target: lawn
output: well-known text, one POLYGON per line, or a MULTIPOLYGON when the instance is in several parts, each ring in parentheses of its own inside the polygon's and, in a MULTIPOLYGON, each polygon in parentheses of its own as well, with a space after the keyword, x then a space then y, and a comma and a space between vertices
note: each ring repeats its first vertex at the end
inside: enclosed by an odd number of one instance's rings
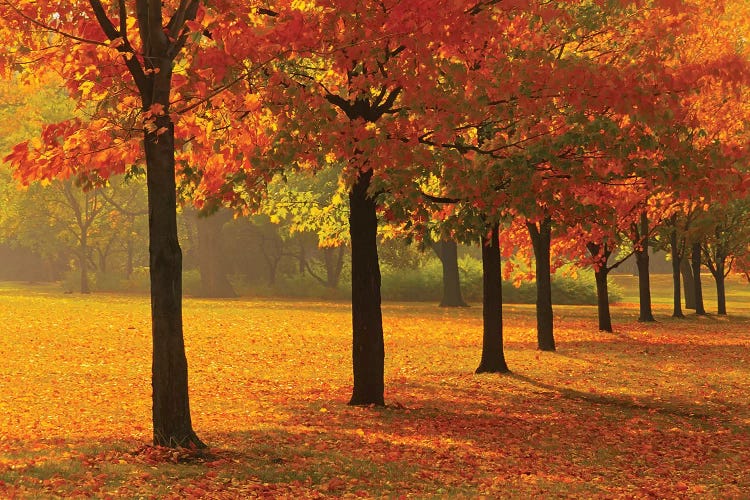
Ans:
POLYGON ((556 497, 613 498, 743 497, 750 489, 750 305, 745 284, 733 283, 729 290, 729 317, 670 319, 669 290, 655 278, 656 324, 639 324, 627 277, 615 278, 625 290, 624 304, 612 307, 616 334, 597 333, 595 307, 555 307, 557 354, 535 351, 534 307, 514 305, 505 309, 506 354, 512 375, 473 375, 480 356, 481 308, 441 309, 432 304, 385 303, 387 408, 350 408, 350 309, 347 303, 270 300, 185 300, 185 326, 194 428, 211 447, 205 454, 150 448, 150 335, 148 298, 139 295, 64 295, 54 288, 7 284, 0 287, 0 358, 0 497, 205 497, 209 498, 366 496, 461 497, 485 496, 508 498, 556 497))

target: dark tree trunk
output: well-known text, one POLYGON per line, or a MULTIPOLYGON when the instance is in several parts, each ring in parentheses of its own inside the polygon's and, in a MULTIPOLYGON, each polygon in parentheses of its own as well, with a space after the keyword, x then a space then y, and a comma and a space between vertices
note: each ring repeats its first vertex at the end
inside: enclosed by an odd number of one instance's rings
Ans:
POLYGON ((680 270, 682 279, 683 289, 685 296, 684 301, 686 309, 696 309, 696 296, 694 284, 695 284, 692 270, 689 262, 683 258, 680 265, 680 270))
POLYGON ((595 272, 595 276, 597 292, 598 320, 600 331, 613 332, 609 303, 608 290, 608 270, 604 267, 595 272))
POLYGON ((494 224, 491 229, 489 239, 482 241, 483 293, 483 337, 481 362, 475 373, 504 373, 509 371, 504 356, 503 345, 501 257, 499 242, 499 224, 494 224))
POLYGON ((188 372, 184 346, 182 323, 182 256, 177 234, 174 147, 174 128, 169 116, 159 116, 156 121, 156 127, 165 127, 166 131, 158 136, 154 133, 145 133, 144 145, 146 157, 149 216, 149 239, 153 352, 152 368, 154 445, 173 447, 206 447, 193 431, 190 414, 188 391, 188 372))
POLYGON ((673 317, 680 318, 684 318, 681 305, 681 282, 680 265, 682 258, 678 246, 678 239, 676 229, 674 229, 670 236, 671 253, 672 263, 673 291, 673 317))
POLYGON ((454 240, 443 239, 438 242, 434 243, 433 247, 441 262, 442 270, 443 295, 440 303, 440 307, 468 307, 462 297, 458 264, 458 255, 457 244, 454 240))
POLYGON ((706 315, 702 292, 702 286, 700 273, 701 263, 701 242, 691 244, 691 251, 692 253, 691 258, 693 286, 695 297, 695 306, 696 314, 701 315, 706 315))
POLYGON ((538 348, 543 351, 555 351, 555 344, 553 330, 553 313, 551 291, 551 259, 550 255, 551 235, 551 219, 547 217, 538 225, 527 222, 527 227, 530 235, 535 256, 536 288, 537 293, 536 308, 538 348))
MULTIPOLYGON (((720 315, 727 315, 726 302, 726 293, 725 286, 727 253, 726 249, 723 245, 719 245, 714 248, 708 247, 704 249, 705 253, 705 260, 706 266, 714 278, 717 292, 717 313, 720 315)), ((717 226, 716 232, 717 240, 721 240, 723 229, 717 226)))
POLYGON ((612 326, 608 293, 608 275, 610 270, 607 266, 607 262, 611 251, 605 249, 601 257, 602 246, 594 243, 588 243, 587 247, 592 257, 599 257, 601 262, 599 268, 595 270, 595 277, 597 296, 598 317, 599 331, 613 332, 612 326))
POLYGON ((353 346, 353 367, 354 385, 350 405, 384 405, 384 343, 381 307, 381 277, 377 249, 377 224, 376 201, 367 193, 372 176, 372 170, 360 174, 349 193, 350 209, 349 220, 351 241, 353 346))
POLYGON ((638 321, 643 322, 655 322, 652 310, 650 287, 650 280, 649 257, 648 251, 649 243, 649 237, 648 218, 646 212, 642 210, 640 218, 640 223, 638 229, 639 241, 635 251, 636 261, 638 270, 639 292, 639 316, 638 321))
POLYGON ((713 275, 716 283, 717 297, 717 311, 719 315, 727 315, 726 302, 725 279, 723 268, 723 262, 720 271, 722 272, 713 275))
MULTIPOLYGON (((187 369, 182 326, 182 255, 178 240, 176 217, 176 206, 174 125, 168 113, 171 91, 172 65, 184 41, 183 35, 178 39, 169 38, 181 33, 185 22, 194 20, 199 2, 181 2, 172 19, 164 23, 159 3, 137 2, 137 16, 143 62, 133 57, 125 57, 124 62, 132 76, 141 98, 142 110, 148 121, 144 128, 144 146, 146 162, 149 220, 149 253, 153 349, 152 368, 152 385, 154 444, 162 446, 206 447, 192 429, 188 396, 187 369)), ((122 39, 123 33, 113 25, 100 1, 92 0, 88 3, 108 40, 122 39)), ((121 18, 127 14, 124 2, 120 2, 121 18)), ((123 42, 128 48, 130 40, 123 42)))
POLYGON ((237 297, 227 277, 223 260, 221 244, 222 240, 222 230, 224 223, 231 219, 231 213, 225 210, 220 210, 209 216, 202 216, 196 213, 195 218, 197 233, 197 257, 201 280, 201 296, 216 298, 237 297))

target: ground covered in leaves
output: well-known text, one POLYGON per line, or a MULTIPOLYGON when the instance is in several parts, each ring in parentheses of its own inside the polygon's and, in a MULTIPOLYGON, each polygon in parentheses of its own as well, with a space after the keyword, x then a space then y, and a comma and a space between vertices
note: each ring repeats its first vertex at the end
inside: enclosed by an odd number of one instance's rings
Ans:
POLYGON ((637 324, 637 307, 626 304, 614 307, 616 334, 597 333, 594 307, 556 307, 557 354, 535 351, 534 311, 532 306, 508 306, 505 313, 507 358, 512 375, 473 375, 480 356, 481 308, 441 309, 432 304, 385 304, 384 309, 386 340, 386 408, 347 407, 350 390, 350 309, 347 303, 236 300, 232 301, 186 300, 185 332, 189 363, 194 428, 211 449, 203 453, 150 448, 150 335, 148 298, 140 296, 70 296, 53 290, 6 286, 0 290, 0 497, 133 497, 186 498, 377 496, 485 496, 511 498, 570 496, 614 498, 741 497, 750 491, 750 318, 741 315, 671 320, 667 305, 657 305, 657 324, 637 324))

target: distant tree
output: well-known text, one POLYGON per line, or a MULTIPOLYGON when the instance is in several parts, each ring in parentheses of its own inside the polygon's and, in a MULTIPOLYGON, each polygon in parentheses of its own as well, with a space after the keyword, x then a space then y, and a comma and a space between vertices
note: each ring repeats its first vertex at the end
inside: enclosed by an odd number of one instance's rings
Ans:
POLYGON ((206 213, 202 213, 188 207, 184 212, 196 229, 197 243, 195 248, 201 279, 201 286, 200 295, 204 297, 218 298, 223 297, 235 297, 236 294, 227 276, 227 268, 224 255, 222 230, 225 224, 233 218, 230 210, 220 209, 206 213))
MULTIPOLYGON (((717 295, 717 313, 722 316, 727 314, 725 281, 737 263, 743 263, 750 254, 750 211, 747 197, 730 201, 726 206, 717 206, 709 210, 708 217, 703 219, 704 223, 709 220, 711 228, 705 234, 702 245, 703 261, 714 278, 717 295)), ((738 270, 743 267, 739 265, 738 270)))
POLYGON ((437 241, 430 241, 429 244, 441 262, 443 291, 440 303, 440 307, 467 307, 468 305, 463 299, 461 291, 461 287, 458 263, 458 246, 455 240, 451 240, 446 238, 442 238, 437 241))

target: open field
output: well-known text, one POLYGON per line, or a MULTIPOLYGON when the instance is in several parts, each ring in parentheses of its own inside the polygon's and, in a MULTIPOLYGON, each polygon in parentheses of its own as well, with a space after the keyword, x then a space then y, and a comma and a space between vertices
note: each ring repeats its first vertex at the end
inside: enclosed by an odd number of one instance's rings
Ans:
POLYGON ((655 287, 657 324, 637 324, 637 305, 627 304, 612 307, 616 334, 597 333, 595 307, 555 307, 558 353, 536 352, 533 306, 508 306, 505 311, 506 355, 513 375, 472 375, 480 356, 481 307, 448 311, 431 304, 384 304, 387 408, 352 408, 345 404, 351 394, 349 304, 238 299, 233 301, 185 300, 185 320, 194 428, 212 448, 204 456, 150 448, 150 334, 148 299, 139 295, 64 295, 49 287, 0 286, 0 409, 0 497, 202 497, 443 496, 661 498, 708 497, 743 498, 750 489, 750 306, 746 285, 733 284, 729 293, 729 317, 670 319, 669 295, 657 278, 655 287))

